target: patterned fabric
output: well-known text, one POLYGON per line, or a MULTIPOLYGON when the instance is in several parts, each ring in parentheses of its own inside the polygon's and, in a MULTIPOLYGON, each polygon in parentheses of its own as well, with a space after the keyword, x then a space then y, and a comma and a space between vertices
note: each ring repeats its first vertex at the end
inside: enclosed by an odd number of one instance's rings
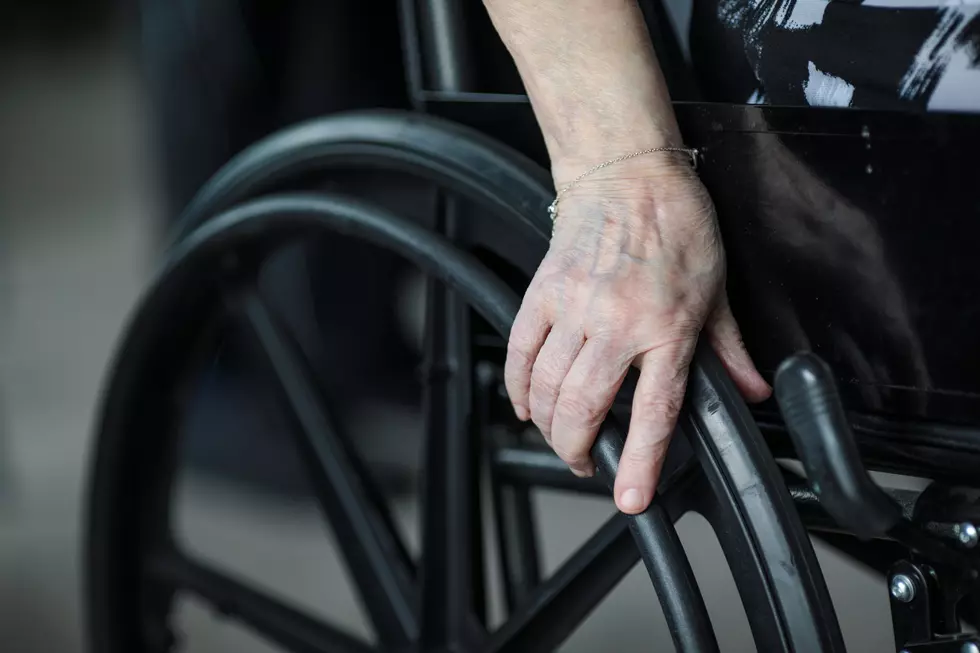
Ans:
MULTIPOLYGON (((714 3, 713 10, 699 14, 716 20, 723 34, 741 49, 755 79, 742 101, 777 104, 873 108, 893 108, 980 112, 980 0, 766 0, 707 0, 714 3)), ((714 58, 723 66, 719 51, 714 58)))

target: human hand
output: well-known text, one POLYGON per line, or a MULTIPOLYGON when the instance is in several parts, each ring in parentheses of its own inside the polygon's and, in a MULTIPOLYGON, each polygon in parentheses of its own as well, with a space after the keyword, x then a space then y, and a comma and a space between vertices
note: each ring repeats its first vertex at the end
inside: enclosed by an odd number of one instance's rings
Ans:
POLYGON ((689 366, 702 329, 746 400, 761 401, 772 392, 754 366, 744 346, 725 294, 725 257, 710 196, 682 155, 659 154, 617 164, 579 182, 562 197, 552 245, 530 284, 510 336, 505 372, 506 387, 518 418, 531 419, 557 454, 581 477, 595 473, 589 451, 631 364, 640 369, 627 439, 617 475, 614 494, 618 509, 629 514, 641 513, 651 501, 684 396, 689 366))

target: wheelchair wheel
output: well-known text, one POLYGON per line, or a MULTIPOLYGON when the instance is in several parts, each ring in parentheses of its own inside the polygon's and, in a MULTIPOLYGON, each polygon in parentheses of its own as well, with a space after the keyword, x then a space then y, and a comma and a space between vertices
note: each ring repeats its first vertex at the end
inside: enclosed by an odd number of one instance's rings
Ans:
MULTIPOLYGON (((287 651, 551 651, 558 645, 641 558, 649 571, 678 651, 717 651, 717 640, 673 522, 688 511, 700 512, 713 527, 733 573, 758 649, 766 651, 844 651, 836 616, 807 535, 756 424, 710 349, 700 348, 692 369, 688 398, 657 498, 651 508, 635 518, 616 514, 549 578, 540 578, 527 488, 545 486, 595 493, 597 485, 574 478, 552 454, 527 444, 497 397, 506 335, 519 305, 519 294, 547 247, 548 175, 520 156, 455 125, 413 114, 370 113, 324 118, 273 136, 237 157, 204 188, 183 217, 181 237, 135 313, 112 368, 104 396, 88 500, 87 587, 89 640, 98 653, 145 653, 175 650, 168 620, 177 593, 192 593, 287 651), (227 315, 247 326, 286 410, 319 506, 337 537, 341 553, 378 640, 373 646, 193 559, 172 537, 171 497, 178 440, 174 396, 189 365, 209 347, 208 332, 227 315), (325 233, 341 234, 388 248, 420 268, 429 278, 424 367, 425 457, 421 558, 411 560, 372 481, 293 338, 255 288, 259 267, 270 254, 291 241, 325 233), (442 211, 434 226, 421 225, 368 202, 333 193, 298 193, 287 190, 301 175, 362 168, 401 171, 439 187, 442 211), (487 627, 479 497, 481 456, 491 471, 508 616, 498 628, 487 627)), ((622 448, 624 410, 615 409, 593 450, 601 475, 611 484, 622 448)))

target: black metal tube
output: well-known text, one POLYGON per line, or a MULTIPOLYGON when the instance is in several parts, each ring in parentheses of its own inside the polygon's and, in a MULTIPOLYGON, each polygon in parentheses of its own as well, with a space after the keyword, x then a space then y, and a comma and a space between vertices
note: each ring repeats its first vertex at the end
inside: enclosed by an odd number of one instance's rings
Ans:
MULTIPOLYGON (((628 516, 631 532, 654 585, 677 651, 704 653, 719 650, 707 610, 689 562, 671 520, 664 508, 656 500, 641 514, 628 516)), ((610 425, 604 428, 592 450, 593 459, 612 490, 625 440, 621 431, 610 425)))
MULTIPOLYGON (((481 521, 480 517, 478 448, 471 425, 471 385, 469 355, 469 308, 462 297, 446 288, 439 280, 431 278, 428 286, 423 396, 425 461, 421 508, 423 515, 422 540, 422 602, 421 647, 441 649, 466 649, 472 617, 485 619, 481 521)), ((446 206, 447 215, 438 217, 439 227, 451 234, 454 220, 452 206, 446 206)))
POLYGON ((365 607, 383 643, 390 646, 406 646, 418 637, 418 629, 412 572, 404 566, 397 534, 384 527, 385 521, 372 504, 366 486, 372 481, 356 474, 357 466, 351 462, 349 441, 340 434, 337 426, 326 409, 301 355, 255 293, 247 291, 241 299, 241 311, 252 330, 278 386, 285 406, 294 423, 293 434, 309 473, 309 479, 321 508, 332 524, 344 524, 346 531, 336 539, 356 582, 365 607))
POLYGON ((627 521, 622 515, 616 514, 549 578, 530 595, 520 610, 495 632, 488 650, 492 653, 527 653, 533 651, 551 651, 561 644, 596 606, 634 566, 639 558, 627 521))
POLYGON ((175 588, 189 591, 209 603, 222 614, 236 618, 268 640, 296 653, 321 653, 328 651, 339 653, 369 653, 375 649, 351 636, 341 632, 296 609, 269 598, 243 583, 193 561, 174 550, 151 555, 146 563, 146 573, 156 580, 164 582, 175 588))
POLYGON ((873 571, 884 576, 897 561, 908 557, 909 552, 907 547, 891 540, 880 540, 862 541, 849 534, 825 531, 813 532, 813 537, 838 551, 845 556, 873 571))
POLYGON ((418 111, 423 110, 422 96, 424 89, 421 40, 419 35, 417 9, 414 0, 399 0, 399 23, 406 80, 409 97, 414 109, 418 111))
POLYGON ((509 614, 513 612, 541 582, 536 526, 529 492, 527 486, 502 483, 492 479, 493 489, 494 515, 496 522, 497 542, 503 575, 504 597, 509 614))
POLYGON ((919 526, 905 520, 901 520, 888 531, 888 535, 898 542, 917 552, 926 558, 935 561, 964 570, 974 580, 980 577, 980 562, 973 556, 960 550, 955 549, 944 541, 930 534, 919 526))
POLYGON ((493 458, 499 444, 498 438, 504 438, 507 445, 516 445, 521 435, 506 430, 494 438, 491 414, 492 393, 496 393, 500 386, 496 373, 492 365, 484 361, 478 364, 475 371, 477 390, 474 400, 474 423, 479 432, 475 435, 484 446, 487 460, 496 528, 498 551, 501 567, 504 598, 508 613, 512 614, 517 607, 541 581, 539 548, 533 507, 529 489, 526 485, 514 482, 502 475, 493 458))
POLYGON ((860 546, 843 547, 835 545, 846 554, 881 572, 880 566, 872 563, 874 552, 879 552, 883 560, 895 557, 889 554, 899 551, 915 550, 934 561, 942 562, 980 577, 980 564, 970 556, 955 548, 950 537, 938 534, 943 532, 952 533, 953 524, 931 522, 917 523, 910 520, 919 492, 888 488, 879 490, 904 511, 905 516, 884 534, 870 538, 863 538, 840 525, 823 507, 819 498, 800 476, 783 468, 783 475, 789 480, 788 489, 803 522, 808 528, 830 543, 845 542, 849 539, 855 543, 859 542, 869 549, 862 553, 860 546), (872 548, 872 543, 881 545, 872 548))
POLYGON ((424 67, 427 90, 440 91, 472 91, 473 68, 468 45, 472 40, 467 39, 466 21, 464 14, 467 5, 472 4, 458 0, 416 0, 418 9, 417 24, 421 34, 422 60, 424 67))
POLYGON ((576 477, 561 460, 549 449, 514 446, 495 447, 492 453, 492 464, 502 480, 521 485, 568 490, 609 497, 609 491, 602 479, 595 477, 589 479, 576 477))

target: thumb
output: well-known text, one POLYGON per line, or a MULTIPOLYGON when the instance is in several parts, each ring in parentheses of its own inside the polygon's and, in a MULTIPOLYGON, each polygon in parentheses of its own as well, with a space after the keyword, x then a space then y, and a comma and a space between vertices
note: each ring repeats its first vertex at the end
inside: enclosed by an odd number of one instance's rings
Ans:
POLYGON ((710 343, 744 398, 750 402, 759 402, 768 398, 772 392, 771 387, 762 377, 754 365, 742 339, 739 329, 726 297, 709 317, 704 330, 708 336, 710 343))

